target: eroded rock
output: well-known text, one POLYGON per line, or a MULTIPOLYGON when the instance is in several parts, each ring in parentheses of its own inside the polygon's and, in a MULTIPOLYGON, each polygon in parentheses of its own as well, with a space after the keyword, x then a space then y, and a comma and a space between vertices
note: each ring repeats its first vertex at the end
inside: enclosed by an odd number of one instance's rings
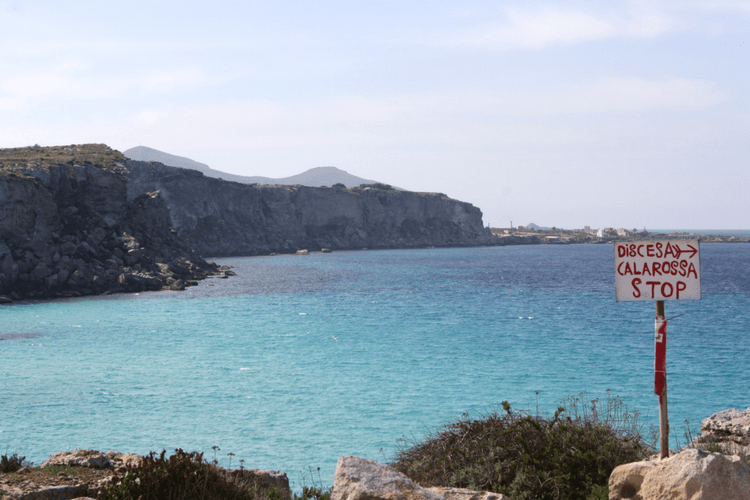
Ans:
POLYGON ((745 410, 729 409, 718 412, 705 419, 701 423, 701 434, 693 440, 692 446, 709 451, 719 451, 713 448, 720 448, 723 452, 737 455, 750 456, 750 408, 745 410))
POLYGON ((49 459, 39 466, 43 468, 54 466, 73 466, 95 468, 101 469, 112 467, 112 463, 109 457, 105 454, 95 450, 81 449, 51 454, 49 459))
POLYGON ((479 492, 457 488, 423 488, 403 474, 387 466, 374 461, 352 456, 339 458, 335 474, 333 492, 330 500, 509 500, 507 496, 488 492, 479 492))
POLYGON ((707 452, 691 448, 662 460, 657 458, 650 460, 621 465, 615 468, 609 479, 609 500, 627 499, 638 500, 704 500, 715 499, 750 500, 750 466, 739 457, 707 452))
POLYGON ((483 491, 476 491, 468 489, 460 488, 434 487, 428 489, 440 495, 447 500, 510 500, 507 496, 491 492, 483 491))

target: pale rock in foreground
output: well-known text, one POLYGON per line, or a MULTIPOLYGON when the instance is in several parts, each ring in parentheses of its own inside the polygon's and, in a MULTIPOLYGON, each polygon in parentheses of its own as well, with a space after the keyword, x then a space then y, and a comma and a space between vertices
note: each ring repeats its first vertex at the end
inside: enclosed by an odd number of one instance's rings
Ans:
POLYGON ((446 500, 510 500, 508 496, 486 491, 477 491, 461 488, 435 487, 429 488, 429 490, 438 494, 446 500))
POLYGON ((625 499, 638 500, 750 500, 750 466, 739 457, 707 452, 691 448, 663 460, 657 458, 650 460, 621 465, 615 468, 609 479, 609 500, 625 499))
POLYGON ((77 450, 55 453, 51 455, 49 459, 41 464, 42 468, 53 466, 73 466, 95 468, 100 469, 113 468, 121 468, 129 466, 137 466, 143 457, 139 455, 131 453, 120 453, 112 451, 104 453, 94 450, 79 449, 77 450))
POLYGON ((333 492, 330 500, 509 500, 507 496, 488 492, 479 492, 457 488, 423 488, 407 477, 392 468, 374 461, 352 456, 339 458, 335 474, 333 492))

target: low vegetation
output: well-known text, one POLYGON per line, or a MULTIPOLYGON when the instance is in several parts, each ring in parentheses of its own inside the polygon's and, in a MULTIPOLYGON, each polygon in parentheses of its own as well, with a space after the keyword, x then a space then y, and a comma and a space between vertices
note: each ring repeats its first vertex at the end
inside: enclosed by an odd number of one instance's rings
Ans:
MULTIPOLYGON (((128 467, 125 473, 114 477, 107 488, 99 496, 100 500, 201 500, 282 500, 283 496, 276 488, 245 481, 235 471, 229 471, 218 466, 216 458, 211 463, 204 460, 202 453, 184 451, 178 448, 172 456, 166 458, 166 451, 157 456, 153 451, 137 465, 128 467)), ((301 494, 295 494, 293 500, 330 500, 331 489, 313 484, 313 486, 304 486, 301 494)))
POLYGON ((502 493, 516 500, 537 499, 569 500, 592 499, 606 499, 608 478, 617 465, 646 459, 653 450, 640 433, 642 428, 637 411, 630 412, 619 399, 608 395, 606 401, 590 400, 582 395, 564 400, 551 417, 514 410, 508 402, 503 402, 502 412, 495 411, 478 419, 472 419, 466 413, 461 419, 446 426, 421 442, 403 442, 393 466, 421 485, 465 488, 502 493))
POLYGON ((159 500, 168 498, 174 500, 246 500, 259 499, 280 500, 281 496, 275 489, 269 488, 262 491, 234 481, 220 467, 204 460, 202 453, 184 451, 178 448, 172 456, 166 458, 166 452, 162 451, 158 456, 153 452, 148 455, 136 466, 129 466, 124 474, 115 476, 107 489, 98 496, 103 500, 159 500))
POLYGON ((27 457, 20 457, 15 453, 10 456, 4 455, 0 456, 0 473, 11 473, 17 471, 26 465, 25 458, 27 457))
POLYGON ((31 166, 31 165, 42 168, 64 164, 78 164, 82 165, 88 163, 110 168, 122 169, 125 159, 123 154, 102 144, 84 144, 78 145, 43 147, 37 145, 19 148, 8 148, 0 149, 0 170, 31 166))

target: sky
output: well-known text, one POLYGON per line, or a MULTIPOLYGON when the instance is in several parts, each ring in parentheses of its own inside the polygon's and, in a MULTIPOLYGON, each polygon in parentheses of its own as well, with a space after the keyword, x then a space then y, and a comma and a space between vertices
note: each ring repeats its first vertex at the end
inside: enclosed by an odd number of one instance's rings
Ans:
POLYGON ((102 143, 121 151, 141 145, 204 163, 214 169, 245 176, 287 177, 317 166, 334 166, 355 175, 416 191, 440 192, 479 207, 492 228, 529 224, 566 228, 689 229, 750 229, 750 1, 522 1, 442 0, 360 1, 190 1, 131 0, 127 2, 0 0, 0 147, 102 143))

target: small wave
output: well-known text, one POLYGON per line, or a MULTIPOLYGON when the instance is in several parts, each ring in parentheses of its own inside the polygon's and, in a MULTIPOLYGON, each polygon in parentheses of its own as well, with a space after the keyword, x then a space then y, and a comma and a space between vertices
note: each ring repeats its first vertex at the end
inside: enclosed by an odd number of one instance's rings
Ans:
POLYGON ((250 368, 244 367, 243 367, 239 369, 241 370, 239 371, 246 371, 250 370, 250 368))

